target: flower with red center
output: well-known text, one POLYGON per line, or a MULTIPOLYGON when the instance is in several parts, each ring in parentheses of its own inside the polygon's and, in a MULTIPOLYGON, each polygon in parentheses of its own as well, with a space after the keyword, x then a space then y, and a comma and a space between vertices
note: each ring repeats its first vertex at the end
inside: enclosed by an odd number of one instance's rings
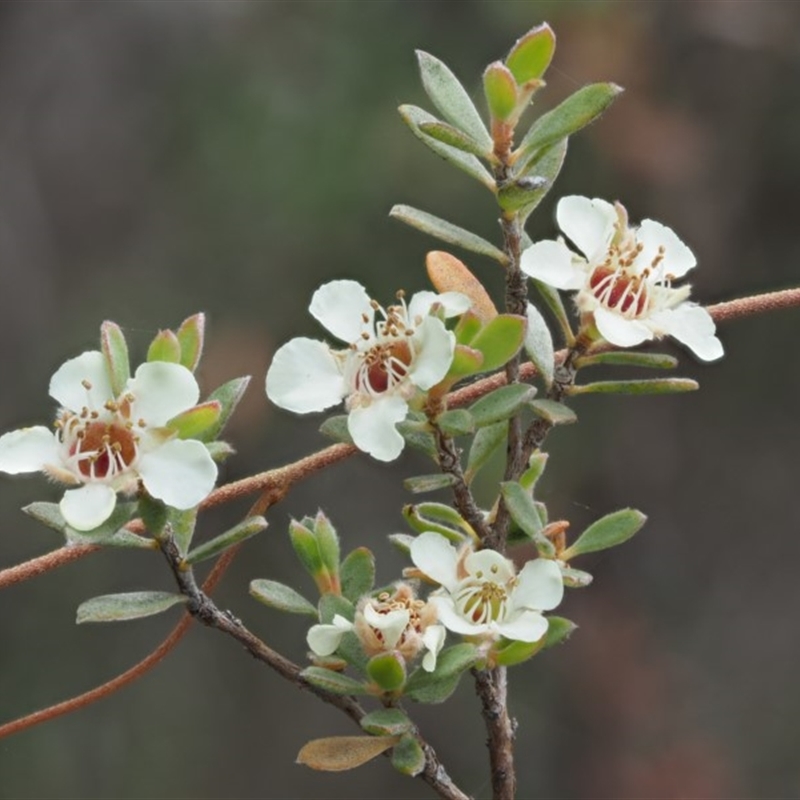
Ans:
POLYGON ((604 200, 571 196, 562 198, 557 207, 558 225, 584 255, 573 254, 561 239, 539 241, 522 253, 521 268, 528 276, 559 289, 578 291, 575 300, 580 312, 591 319, 602 337, 616 346, 630 347, 652 339, 670 335, 685 345, 704 361, 715 360, 723 354, 722 344, 716 336, 714 322, 705 308, 687 301, 690 291, 688 284, 675 289, 672 284, 696 265, 696 259, 690 250, 670 228, 652 220, 644 220, 638 228, 629 228, 627 213, 621 204, 612 205, 604 200))
POLYGON ((65 520, 76 531, 91 531, 106 521, 115 509, 117 492, 134 493, 140 480, 150 495, 177 509, 190 509, 206 497, 215 484, 218 470, 206 447, 200 441, 179 439, 168 424, 172 418, 196 405, 200 390, 190 370, 178 364, 157 361, 141 365, 119 395, 114 397, 105 357, 100 351, 89 351, 62 364, 50 381, 50 395, 62 405, 55 420, 55 432, 41 425, 13 431, 0 437, 0 470, 10 474, 42 471, 54 479, 79 488, 66 491, 59 507, 65 520))
POLYGON ((322 411, 344 400, 348 411, 348 429, 356 446, 379 460, 389 461, 398 457, 405 442, 395 426, 407 416, 410 401, 433 387, 445 377, 454 357, 455 335, 446 329, 441 318, 464 313, 471 305, 467 297, 455 292, 437 294, 428 291, 415 294, 408 303, 398 293, 398 303, 385 309, 369 297, 361 285, 351 280, 337 280, 325 284, 315 292, 310 307, 311 314, 336 337, 348 345, 343 349, 333 349, 324 342, 303 337, 294 338, 277 350, 266 377, 266 390, 270 399, 282 408, 299 413, 322 411))

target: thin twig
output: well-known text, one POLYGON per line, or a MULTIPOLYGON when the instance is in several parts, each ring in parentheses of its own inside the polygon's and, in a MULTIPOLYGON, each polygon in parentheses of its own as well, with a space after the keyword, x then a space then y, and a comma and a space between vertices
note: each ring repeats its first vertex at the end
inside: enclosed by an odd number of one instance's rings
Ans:
MULTIPOLYGON (((297 687, 310 692, 327 704, 339 709, 358 725, 366 713, 355 697, 328 692, 303 678, 301 667, 271 648, 254 634, 238 619, 228 612, 221 611, 207 594, 197 586, 192 570, 184 568, 184 559, 174 542, 168 538, 161 542, 161 547, 180 590, 188 599, 187 610, 189 614, 207 626, 225 633, 244 646, 251 655, 297 687)), ((468 800, 467 796, 454 783, 441 763, 433 747, 417 733, 418 740, 426 755, 426 764, 419 777, 429 785, 445 800, 468 800)))

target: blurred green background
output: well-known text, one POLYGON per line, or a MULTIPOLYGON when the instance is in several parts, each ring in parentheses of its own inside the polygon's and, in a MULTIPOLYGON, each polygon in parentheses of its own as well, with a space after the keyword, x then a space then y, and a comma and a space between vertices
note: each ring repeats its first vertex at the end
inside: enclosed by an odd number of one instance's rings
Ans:
MULTIPOLYGON (((672 226, 698 255, 694 297, 705 303, 798 284, 800 247, 800 4, 783 2, 413 2, 408 0, 303 2, 75 2, 0 3, 0 429, 50 420, 55 408, 45 393, 50 374, 64 359, 96 345, 102 319, 120 322, 140 358, 153 334, 198 310, 207 311, 209 340, 200 378, 207 391, 239 374, 253 374, 252 386, 227 434, 239 452, 222 470, 226 481, 284 463, 323 445, 315 419, 297 419, 268 405, 262 385, 271 352, 288 337, 321 333, 306 312, 310 294, 325 279, 358 278, 379 299, 424 287, 423 257, 438 244, 386 217, 394 202, 415 204, 497 241, 496 212, 489 194, 419 145, 394 111, 402 101, 426 106, 412 51, 421 47, 445 60, 478 97, 481 71, 533 25, 549 20, 560 41, 541 106, 551 106, 585 83, 612 79, 628 89, 604 119, 575 139, 557 187, 529 227, 533 237, 554 235, 553 202, 569 192, 623 200, 635 221, 649 216, 672 226)), ((543 492, 553 518, 567 518, 576 531, 603 514, 631 504, 651 515, 644 532, 617 551, 584 559, 595 585, 569 594, 560 611, 581 625, 569 643, 512 672, 512 710, 517 718, 520 798, 791 797, 800 796, 799 580, 800 541, 797 509, 800 379, 794 343, 800 331, 797 312, 726 323, 720 332, 728 354, 709 367, 682 353, 682 372, 701 380, 700 393, 669 398, 581 398, 574 403, 583 424, 554 432, 543 492)), ((383 758, 351 774, 321 775, 292 763, 308 738, 354 732, 345 718, 284 684, 219 634, 198 628, 153 672, 114 696, 75 714, 0 741, 0 798, 423 798, 428 787, 396 774, 383 758)), ((0 723, 85 690, 127 668, 157 646, 178 614, 121 625, 74 627, 75 606, 97 593, 171 587, 164 566, 152 553, 102 552, 0 595, 0 723)), ((303 582, 287 543, 286 520, 323 508, 334 519, 347 549, 366 542, 378 553, 379 582, 394 578, 403 563, 384 538, 401 527, 402 477, 428 466, 409 453, 389 468, 358 458, 308 481, 269 513, 270 529, 246 546, 215 596, 259 634, 297 661, 305 658, 304 625, 252 602, 245 588, 254 577, 303 582)), ((468 679, 450 704, 419 709, 420 725, 464 790, 481 799, 490 795, 478 702, 468 679)), ((18 512, 21 505, 61 494, 39 478, 2 479, 0 566, 9 566, 58 546, 53 535, 18 512)), ((246 503, 205 516, 199 535, 210 536, 246 512, 246 503)), ((496 266, 477 257, 465 259, 489 286, 499 286, 496 266)))

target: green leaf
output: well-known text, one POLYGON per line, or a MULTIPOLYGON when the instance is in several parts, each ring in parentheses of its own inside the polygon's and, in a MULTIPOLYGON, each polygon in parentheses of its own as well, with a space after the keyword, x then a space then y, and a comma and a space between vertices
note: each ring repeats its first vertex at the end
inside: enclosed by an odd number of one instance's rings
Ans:
POLYGON ((533 204, 538 204, 550 186, 549 181, 541 176, 523 176, 516 178, 511 178, 498 186, 498 202, 502 209, 509 212, 513 212, 525 208, 527 214, 527 207, 533 204))
POLYGON ((486 150, 473 139, 458 129, 441 121, 424 122, 419 125, 419 129, 425 134, 442 143, 478 157, 488 157, 491 152, 486 150))
POLYGON ((177 330, 177 338, 180 344, 180 363, 192 371, 196 369, 201 357, 204 343, 205 315, 201 312, 186 319, 177 330))
POLYGON ((290 541, 300 561, 309 574, 313 577, 319 574, 323 569, 323 563, 316 537, 313 532, 299 522, 292 520, 289 526, 290 541))
POLYGON ((534 286, 550 310, 553 314, 561 329, 565 339, 568 344, 573 343, 575 339, 569 318, 560 296, 559 292, 552 287, 540 281, 532 280, 534 286))
POLYGON ((491 150, 493 146, 492 140, 478 112, 466 91, 452 72, 442 61, 419 49, 416 53, 423 85, 427 94, 445 119, 466 133, 487 150, 491 150))
POLYGON ((681 378, 662 378, 660 379, 648 379, 612 381, 602 381, 572 386, 567 389, 568 395, 577 395, 593 393, 605 393, 639 395, 666 394, 680 393, 697 390, 699 386, 696 380, 681 378))
POLYGON ((179 439, 198 439, 207 435, 211 429, 218 430, 222 407, 220 401, 207 401, 183 412, 169 420, 165 426, 176 432, 179 439))
POLYGON ((305 614, 317 618, 317 610, 315 606, 292 588, 275 581, 264 579, 257 579, 250 582, 249 591, 251 596, 268 606, 286 612, 298 614, 305 614))
POLYGON ((472 528, 455 509, 442 503, 430 502, 405 505, 402 510, 403 515, 410 527, 418 533, 430 531, 440 533, 453 543, 462 544, 465 540, 465 534, 474 535, 472 528))
POLYGON ((470 343, 470 347, 481 352, 484 356, 480 371, 490 371, 498 369, 506 364, 519 350, 524 340, 526 329, 526 319, 521 316, 506 314, 500 314, 483 327, 470 343))
POLYGON ((334 772, 349 770, 363 765, 397 744, 400 738, 396 736, 385 737, 363 736, 338 736, 309 741, 299 752, 296 761, 315 770, 334 772))
POLYGON ((317 539, 319 550, 324 567, 328 570, 329 574, 338 576, 340 557, 340 547, 338 534, 328 518, 322 511, 318 511, 314 524, 314 533, 317 539))
POLYGON ((437 123, 442 124, 440 120, 422 109, 412 105, 401 105, 398 110, 403 120, 418 139, 435 153, 482 184, 493 193, 496 187, 495 182, 491 174, 483 165, 476 156, 444 143, 426 133, 421 129, 421 125, 437 123))
POLYGON ((541 518, 532 497, 519 483, 511 482, 502 482, 501 487, 501 493, 512 519, 533 542, 540 557, 549 558, 554 558, 556 554, 555 545, 542 533, 543 527, 541 518))
POLYGON ((484 91, 491 116, 496 120, 505 121, 513 115, 517 107, 518 100, 517 83, 513 74, 502 62, 496 61, 488 66, 483 75, 483 81, 484 91))
POLYGON ((516 665, 528 660, 543 648, 545 639, 544 636, 536 642, 511 641, 494 653, 494 659, 498 665, 507 667, 516 665))
POLYGON ((505 442, 507 435, 508 421, 504 420, 478 429, 475 435, 469 452, 465 474, 465 479, 468 484, 472 482, 477 473, 488 461, 496 450, 505 442))
POLYGON ((466 435, 474 432, 475 425, 471 415, 466 409, 453 409, 445 412, 437 418, 436 423, 445 435, 452 437, 466 435))
POLYGON ((529 468, 519 477, 519 483, 529 494, 533 493, 536 484, 543 473, 548 460, 548 454, 536 450, 531 456, 529 460, 529 468))
POLYGON ((548 326, 540 311, 534 305, 527 303, 527 329, 524 341, 524 346, 528 356, 537 369, 548 388, 552 385, 554 376, 555 362, 553 340, 548 326))
POLYGON ((416 669, 410 678, 406 686, 405 694, 418 702, 429 703, 440 703, 454 691, 463 672, 476 664, 480 659, 480 651, 471 643, 462 643, 444 649, 438 656, 436 667, 433 672, 428 672, 421 668, 416 669))
POLYGON ((524 171, 527 163, 542 149, 574 133, 597 119, 621 92, 622 88, 612 83, 597 83, 583 87, 566 99, 554 109, 538 118, 533 124, 521 142, 513 157, 517 159, 517 167, 520 172, 524 171))
POLYGON ((368 675, 383 692, 394 692, 400 690, 406 682, 406 676, 405 662, 402 656, 394 652, 385 652, 374 656, 369 660, 366 669, 368 675))
POLYGON ((168 508, 167 512, 168 522, 171 532, 172 538, 176 545, 181 556, 185 557, 189 549, 195 531, 197 515, 197 508, 193 508, 186 510, 180 510, 172 508, 168 508))
POLYGON ((438 453, 434 439, 431 433, 426 430, 427 424, 415 420, 407 419, 396 425, 397 430, 403 437, 406 443, 429 456, 436 463, 438 463, 438 453))
POLYGON ((228 421, 235 410, 250 382, 250 376, 244 376, 232 380, 219 387, 209 395, 206 402, 219 402, 221 409, 219 418, 214 425, 198 437, 201 441, 210 442, 217 438, 224 429, 228 421))
POLYGON ((104 321, 101 326, 101 349, 105 359, 113 394, 115 397, 121 394, 130 378, 130 368, 127 344, 122 330, 116 323, 109 321, 104 321))
POLYGON ((367 547, 359 547, 349 553, 341 565, 341 587, 344 597, 354 603, 362 596, 370 592, 373 587, 375 578, 375 556, 367 547))
POLYGON ((554 616, 548 617, 548 630, 544 638, 544 648, 548 648, 566 641, 576 629, 577 625, 571 621, 565 618, 554 616))
POLYGON ((346 664, 353 667, 361 672, 365 672, 369 656, 365 653, 361 642, 356 633, 352 631, 345 632, 336 651, 337 656, 345 660, 346 664))
POLYGON ((345 695, 356 695, 369 693, 367 686, 363 683, 338 672, 314 666, 309 666, 300 673, 300 677, 310 684, 329 692, 345 695))
POLYGON ((77 611, 76 623, 80 624, 88 622, 107 622, 122 621, 146 617, 158 614, 177 604, 186 602, 186 597, 178 594, 156 591, 146 591, 99 596, 86 601, 80 605, 77 611))
POLYGON ((552 425, 572 424, 577 421, 577 416, 573 410, 565 405, 556 401, 545 399, 531 401, 530 406, 536 415, 544 419, 552 425))
POLYGON ((525 205, 520 208, 520 224, 524 225, 531 213, 535 210, 552 187, 561 171, 568 148, 568 139, 562 139, 549 147, 545 148, 533 159, 525 164, 525 170, 516 169, 513 173, 519 181, 529 178, 539 179, 539 181, 544 181, 539 188, 530 190, 525 205))
POLYGON ((465 377, 482 371, 482 367, 484 358, 481 352, 473 349, 462 344, 456 344, 452 363, 448 371, 448 377, 465 377))
POLYGON ((470 309, 464 314, 461 315, 453 331, 458 345, 468 345, 482 328, 484 323, 480 316, 470 309))
POLYGON ((542 23, 517 40, 506 59, 506 64, 516 80, 521 85, 533 79, 541 78, 550 64, 554 54, 556 41, 554 33, 547 23, 542 23))
POLYGON ((217 556, 237 544, 251 537, 264 530, 268 524, 263 516, 253 516, 244 520, 232 528, 191 551, 186 558, 186 562, 192 565, 217 556))
POLYGON ((366 714, 359 723, 365 731, 375 736, 386 735, 399 735, 413 730, 414 724, 402 710, 395 708, 382 708, 366 714))
POLYGON ((535 387, 525 384, 512 384, 499 387, 478 400, 469 409, 476 426, 480 428, 506 420, 512 416, 524 405, 530 402, 536 394, 535 387))
POLYGON ((607 515, 593 523, 581 535, 562 555, 563 561, 568 561, 576 556, 591 552, 607 549, 621 544, 629 539, 640 530, 647 518, 644 514, 634 509, 627 508, 607 515))
POLYGON ((354 604, 344 597, 336 594, 326 593, 321 596, 318 606, 320 622, 324 624, 331 624, 335 615, 340 615, 352 623, 355 615, 355 608, 354 604))
POLYGON ((430 492, 451 487, 455 482, 455 477, 449 474, 437 474, 418 476, 408 478, 403 481, 404 488, 408 491, 417 494, 430 492))
POLYGON ((348 415, 344 414, 330 417, 325 420, 319 428, 320 433, 329 438, 335 441, 349 444, 353 444, 352 436, 350 435, 348 427, 348 415))
POLYGON ((407 734, 402 736, 400 740, 394 748, 392 753, 391 760, 392 765, 402 774, 410 776, 415 776, 422 772, 425 767, 426 761, 426 757, 424 752, 417 739, 412 734, 407 734))
POLYGON ((614 365, 662 369, 672 369, 678 365, 678 359, 666 354, 641 352, 621 351, 610 351, 612 352, 599 353, 578 358, 575 363, 577 367, 581 367, 600 365, 614 365))
POLYGON ((389 216, 399 220, 423 232, 448 243, 488 257, 502 264, 507 264, 507 256, 499 248, 477 235, 431 214, 407 205, 396 205, 389 211, 389 216))
POLYGON ((147 362, 152 362, 161 361, 169 363, 180 363, 181 348, 180 343, 175 333, 170 330, 160 330, 151 343, 148 349, 147 358, 147 362))

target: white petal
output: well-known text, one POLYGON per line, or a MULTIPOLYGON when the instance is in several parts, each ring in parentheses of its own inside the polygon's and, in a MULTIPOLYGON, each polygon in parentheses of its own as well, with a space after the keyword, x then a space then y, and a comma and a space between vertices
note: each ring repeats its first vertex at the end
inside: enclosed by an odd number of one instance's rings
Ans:
POLYGON ((464 567, 469 575, 479 580, 505 584, 514 577, 515 571, 512 563, 499 553, 493 550, 486 549, 469 553, 464 560, 464 567))
POLYGON ((334 615, 333 624, 321 624, 312 626, 307 635, 307 642, 310 649, 318 656, 327 656, 333 654, 338 647, 344 634, 353 629, 353 624, 339 615, 334 615))
POLYGON ((340 402, 346 392, 345 384, 338 364, 329 347, 323 342, 302 337, 290 340, 276 352, 266 377, 266 392, 271 401, 281 407, 297 413, 306 413, 324 410, 340 402))
POLYGON ((431 579, 451 591, 455 589, 458 583, 457 570, 458 553, 445 537, 437 533, 431 532, 425 532, 414 538, 410 546, 410 556, 415 566, 431 579))
POLYGON ((477 625, 469 621, 457 611, 451 598, 435 595, 430 597, 428 602, 433 603, 437 609, 439 622, 443 624, 450 631, 463 635, 479 635, 488 633, 490 629, 488 625, 483 624, 477 625))
POLYGON ((135 397, 133 412, 135 420, 142 419, 150 426, 163 426, 169 419, 194 406, 198 402, 200 393, 196 379, 189 369, 179 364, 156 361, 140 365, 126 387, 135 397))
POLYGON ((9 432, 0 437, 0 470, 9 474, 15 474, 38 471, 42 470, 45 464, 57 464, 61 462, 57 441, 53 431, 43 426, 35 426, 9 432))
POLYGON ((664 257, 661 263, 665 274, 677 279, 683 276, 697 264, 696 259, 693 253, 671 229, 658 222, 648 219, 643 221, 636 233, 637 242, 645 247, 635 261, 638 272, 644 267, 650 266, 657 255, 660 247, 664 248, 664 257))
POLYGON ((78 489, 66 491, 59 505, 61 513, 68 524, 77 531, 91 531, 107 520, 114 510, 116 503, 116 493, 109 485, 94 483, 89 483, 78 489))
POLYGON ((536 642, 544 636, 549 626, 548 619, 534 611, 523 611, 501 623, 495 623, 492 627, 505 637, 513 640, 527 642, 536 642))
POLYGON ((580 196, 569 196, 561 199, 558 204, 556 216, 559 227, 591 262, 606 251, 614 233, 614 225, 617 220, 617 214, 613 205, 601 199, 591 199, 580 196))
POLYGON ((447 330, 441 320, 429 316, 424 319, 414 338, 415 343, 420 349, 413 361, 408 375, 413 384, 423 390, 429 390, 443 379, 449 369, 453 359, 455 344, 455 337, 453 333, 447 330))
POLYGON ((73 411, 79 411, 83 408, 99 409, 109 400, 114 399, 105 358, 100 351, 88 351, 62 364, 50 380, 49 394, 64 407, 73 411), (86 385, 92 387, 87 390, 86 385))
POLYGON ((192 508, 201 502, 213 489, 217 476, 217 466, 206 448, 200 441, 171 439, 150 452, 142 454, 137 465, 137 470, 149 494, 170 506, 182 510, 192 508))
POLYGON ((425 630, 422 638, 424 646, 428 651, 424 657, 422 662, 422 666, 425 671, 430 672, 435 670, 438 654, 443 647, 446 635, 446 628, 442 625, 429 625, 425 630))
POLYGON ((705 361, 711 361, 720 358, 724 353, 722 343, 715 334, 715 323, 706 309, 698 305, 685 303, 676 308, 668 309, 653 315, 653 322, 659 325, 668 334, 672 336, 693 351, 698 358, 705 361))
POLYGON ((385 614, 378 613, 369 602, 364 608, 364 618, 369 625, 382 633, 384 646, 388 650, 394 649, 408 625, 410 618, 410 613, 408 609, 396 609, 385 614))
POLYGON ((550 610, 559 605, 563 598, 564 588, 561 571, 555 561, 544 559, 536 559, 525 564, 518 577, 518 583, 512 594, 511 601, 514 608, 521 608, 533 610, 550 610))
POLYGON ((357 407, 350 411, 348 418, 348 430, 358 448, 380 461, 392 461, 400 455, 404 446, 404 440, 395 427, 397 423, 404 420, 408 411, 408 405, 404 399, 396 395, 383 395, 366 406, 357 407))
POLYGON ((353 280, 336 280, 323 285, 314 294, 309 308, 310 312, 325 328, 342 341, 354 344, 360 337, 363 330, 371 330, 374 311, 371 305, 371 300, 363 286, 353 280), (363 315, 367 315, 368 323, 364 322, 363 315))
POLYGON ((622 347, 631 347, 653 338, 653 331, 644 323, 638 320, 627 319, 601 306, 595 309, 594 314, 595 323, 603 338, 612 344, 622 347))
POLYGON ((521 270, 530 277, 562 290, 576 290, 581 288, 585 281, 585 274, 588 266, 585 261, 579 260, 566 246, 563 242, 552 240, 543 240, 532 245, 523 251, 520 263, 521 270))
POLYGON ((446 292, 439 294, 429 291, 422 291, 414 294, 408 304, 408 313, 409 319, 412 323, 418 317, 424 317, 428 315, 434 303, 440 304, 444 310, 444 314, 446 318, 462 314, 470 308, 471 302, 467 296, 459 292, 446 292))

